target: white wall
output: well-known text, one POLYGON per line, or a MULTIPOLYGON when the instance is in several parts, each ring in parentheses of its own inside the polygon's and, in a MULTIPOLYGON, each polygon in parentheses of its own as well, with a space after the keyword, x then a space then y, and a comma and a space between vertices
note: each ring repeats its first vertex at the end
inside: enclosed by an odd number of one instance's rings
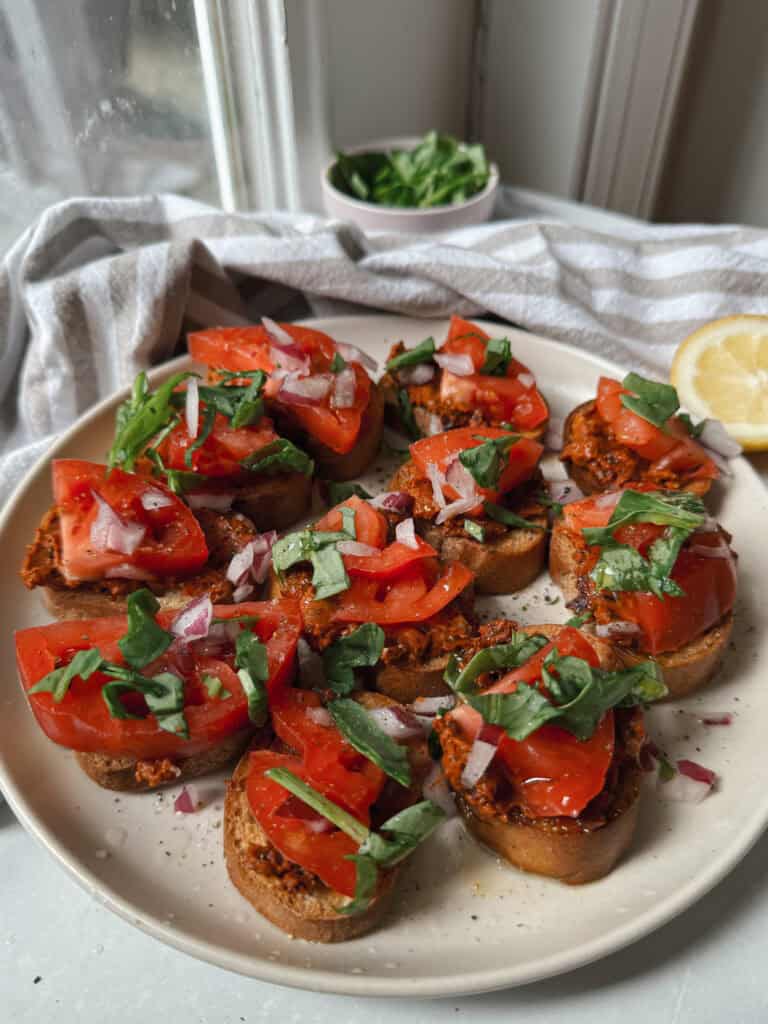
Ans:
POLYGON ((586 100, 594 37, 601 0, 490 0, 487 33, 487 63, 482 135, 490 154, 500 165, 504 181, 569 197, 576 194, 581 123, 586 100))
POLYGON ((327 0, 332 143, 339 147, 388 136, 423 133, 433 128, 461 136, 465 135, 472 36, 475 8, 474 0, 327 0))
POLYGON ((656 219, 678 221, 739 222, 768 226, 768 3, 764 0, 703 0, 689 66, 656 211, 656 219))

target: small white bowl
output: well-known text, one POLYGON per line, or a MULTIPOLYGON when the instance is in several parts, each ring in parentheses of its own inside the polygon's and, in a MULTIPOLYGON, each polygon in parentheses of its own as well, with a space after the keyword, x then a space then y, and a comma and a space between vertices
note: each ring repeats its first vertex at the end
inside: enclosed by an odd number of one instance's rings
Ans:
MULTIPOLYGON (((336 157, 322 171, 322 187, 325 210, 329 216, 354 223, 364 230, 387 231, 410 234, 431 234, 484 222, 490 218, 499 184, 498 166, 491 164, 488 182, 484 189, 464 202, 421 209, 417 208, 389 207, 356 199, 340 191, 331 184, 330 173, 336 162, 336 157)), ((355 155, 364 152, 384 152, 394 149, 408 150, 414 148, 421 140, 415 136, 378 140, 348 148, 344 151, 355 155)))

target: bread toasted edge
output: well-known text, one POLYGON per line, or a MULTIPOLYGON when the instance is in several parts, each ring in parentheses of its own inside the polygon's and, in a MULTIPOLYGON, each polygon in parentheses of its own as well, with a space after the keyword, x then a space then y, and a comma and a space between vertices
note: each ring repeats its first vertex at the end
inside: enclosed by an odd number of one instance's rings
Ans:
POLYGON ((324 478, 339 482, 348 481, 360 476, 375 458, 380 447, 384 416, 384 399, 382 391, 376 383, 372 382, 369 404, 362 418, 359 432, 354 447, 347 453, 338 453, 311 438, 307 438, 307 447, 316 461, 318 474, 324 478))
MULTIPOLYGON (((38 588, 45 608, 58 621, 97 618, 124 615, 127 611, 127 597, 118 597, 96 590, 91 591, 84 588, 58 588, 42 586, 38 588)), ((162 610, 169 611, 180 609, 190 602, 192 596, 179 590, 172 590, 156 596, 162 610)))
POLYGON ((76 752, 76 760, 86 775, 103 788, 116 791, 135 792, 152 790, 165 785, 171 785, 201 777, 226 767, 242 755, 253 734, 251 727, 238 731, 207 750, 184 758, 171 755, 167 758, 146 759, 147 763, 168 761, 171 769, 167 776, 154 785, 137 777, 136 769, 140 759, 129 757, 117 757, 103 754, 76 752))
POLYGON ((281 531, 307 516, 311 505, 313 476, 294 472, 258 477, 236 489, 233 505, 234 510, 248 516, 258 531, 276 530, 281 531))

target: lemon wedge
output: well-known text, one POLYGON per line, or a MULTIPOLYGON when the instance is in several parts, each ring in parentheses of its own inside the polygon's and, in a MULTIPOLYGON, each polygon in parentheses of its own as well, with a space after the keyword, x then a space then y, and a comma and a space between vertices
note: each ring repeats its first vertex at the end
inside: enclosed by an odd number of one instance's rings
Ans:
POLYGON ((721 420, 728 434, 748 450, 768 450, 768 316, 754 315, 738 315, 714 321, 705 325, 686 338, 677 349, 671 371, 671 381, 677 390, 681 404, 697 419, 712 418, 721 420))

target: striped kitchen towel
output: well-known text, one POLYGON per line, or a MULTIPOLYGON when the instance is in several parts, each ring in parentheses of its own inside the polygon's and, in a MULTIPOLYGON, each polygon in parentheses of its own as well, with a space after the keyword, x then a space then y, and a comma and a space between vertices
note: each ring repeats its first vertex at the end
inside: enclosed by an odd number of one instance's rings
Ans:
POLYGON ((739 312, 768 313, 768 231, 737 227, 623 225, 609 234, 554 221, 498 221, 434 238, 411 238, 379 234, 367 237, 351 226, 306 215, 272 214, 230 214, 178 196, 151 196, 132 199, 74 199, 49 208, 4 257, 0 281, 0 502, 38 455, 92 403, 130 381, 138 370, 167 359, 183 347, 184 332, 194 326, 248 322, 266 314, 283 318, 380 310, 422 317, 493 314, 516 325, 614 359, 626 367, 664 375, 679 339, 708 319, 739 312))

